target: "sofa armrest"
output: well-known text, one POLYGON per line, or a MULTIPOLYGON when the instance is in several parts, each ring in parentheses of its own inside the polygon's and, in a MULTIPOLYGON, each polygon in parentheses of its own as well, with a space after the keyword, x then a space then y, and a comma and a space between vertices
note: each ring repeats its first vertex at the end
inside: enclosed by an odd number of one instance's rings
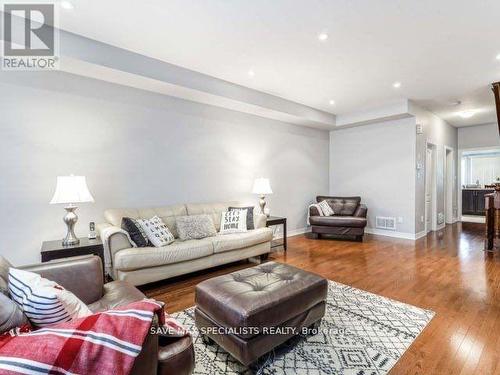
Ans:
POLYGON ((265 214, 257 213, 258 214, 254 214, 254 225, 255 229, 261 228, 265 228, 267 225, 267 217, 265 214))
POLYGON ((362 204, 360 204, 354 213, 354 217, 359 217, 366 218, 367 216, 367 210, 368 210, 366 205, 362 204))
MULTIPOLYGON (((119 251, 125 249, 131 248, 134 246, 129 240, 127 236, 123 233, 118 232, 111 235, 108 239, 110 253, 110 259, 112 266, 114 263, 114 255, 119 251)), ((104 229, 110 228, 115 226, 108 223, 101 223, 96 226, 98 232, 101 239, 103 239, 102 233, 104 229)), ((120 229, 122 228, 114 227, 120 229)))
POLYGON ((100 257, 94 255, 68 258, 32 265, 24 266, 18 268, 28 271, 37 273, 49 280, 54 281, 73 293, 86 304, 90 304, 100 299, 103 294, 103 265, 100 257))
POLYGON ((309 216, 320 216, 319 212, 317 207, 313 206, 310 206, 309 209, 309 216))

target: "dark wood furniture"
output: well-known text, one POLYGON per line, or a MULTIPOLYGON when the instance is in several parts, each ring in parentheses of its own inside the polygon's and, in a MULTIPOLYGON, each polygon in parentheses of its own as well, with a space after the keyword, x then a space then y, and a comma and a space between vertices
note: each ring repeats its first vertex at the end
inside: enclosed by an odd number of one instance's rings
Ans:
POLYGON ((104 250, 102 241, 98 238, 96 239, 80 238, 80 243, 72 246, 63 246, 61 240, 48 241, 42 242, 41 257, 41 261, 46 262, 57 259, 86 255, 96 255, 100 257, 103 265, 103 271, 105 267, 104 250))
POLYGON ((496 250, 500 249, 500 184, 496 184, 493 193, 488 194, 484 197, 485 201, 485 214, 486 218, 485 233, 485 245, 484 243, 485 250, 489 251, 496 250))
POLYGON ((288 220, 284 217, 270 216, 267 219, 266 226, 268 227, 278 225, 282 225, 283 227, 283 242, 278 244, 273 244, 274 240, 273 243, 272 241, 271 248, 275 248, 281 246, 283 246, 285 253, 287 250, 287 224, 286 220, 288 220))
POLYGON ((485 195, 490 194, 495 191, 492 189, 462 189, 462 214, 469 215, 476 215, 485 216, 485 195))
POLYGON ((500 134, 500 82, 497 82, 492 84, 492 89, 494 93, 495 100, 496 106, 497 119, 499 132, 500 134))

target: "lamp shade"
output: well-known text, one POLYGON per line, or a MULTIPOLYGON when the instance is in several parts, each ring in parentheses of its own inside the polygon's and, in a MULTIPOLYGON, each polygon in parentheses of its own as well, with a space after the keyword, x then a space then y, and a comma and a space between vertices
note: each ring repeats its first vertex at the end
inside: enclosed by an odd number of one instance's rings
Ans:
POLYGON ((56 190, 50 204, 64 204, 73 203, 94 202, 94 199, 88 189, 85 176, 58 176, 57 181, 56 190))
POLYGON ((271 194, 273 193, 271 188, 270 185, 269 179, 265 178, 258 178, 256 179, 255 179, 252 191, 253 192, 251 193, 264 195, 265 194, 271 194))

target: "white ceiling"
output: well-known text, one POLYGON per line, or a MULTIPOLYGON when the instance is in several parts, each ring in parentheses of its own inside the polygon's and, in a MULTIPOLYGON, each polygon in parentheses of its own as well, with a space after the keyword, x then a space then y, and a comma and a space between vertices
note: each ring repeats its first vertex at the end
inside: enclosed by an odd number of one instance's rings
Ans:
POLYGON ((73 0, 74 10, 61 10, 60 20, 61 28, 123 48, 333 113, 344 114, 403 98, 415 100, 456 126, 496 122, 493 97, 487 84, 500 80, 500 61, 495 58, 500 52, 500 28, 498 22, 500 0, 434 0, 251 0, 143 0, 139 2, 130 0, 73 0), (482 111, 466 121, 458 117, 455 112, 466 109, 477 109, 482 111), (321 42, 316 38, 319 32, 328 32, 327 42, 321 42), (403 83, 400 89, 394 89, 391 84, 396 81, 403 83), (250 69, 256 73, 253 78, 247 74, 250 69), (451 105, 458 100, 463 101, 460 106, 451 105), (328 104, 330 99, 335 99, 335 105, 328 104))

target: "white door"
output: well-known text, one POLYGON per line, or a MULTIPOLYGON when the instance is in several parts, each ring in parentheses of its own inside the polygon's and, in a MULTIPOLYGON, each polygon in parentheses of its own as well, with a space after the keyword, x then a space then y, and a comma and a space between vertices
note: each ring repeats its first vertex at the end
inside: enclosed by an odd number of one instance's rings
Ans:
POLYGON ((425 180, 425 225, 426 233, 430 232, 432 227, 432 194, 433 162, 433 153, 432 149, 428 148, 426 150, 426 157, 425 180))

